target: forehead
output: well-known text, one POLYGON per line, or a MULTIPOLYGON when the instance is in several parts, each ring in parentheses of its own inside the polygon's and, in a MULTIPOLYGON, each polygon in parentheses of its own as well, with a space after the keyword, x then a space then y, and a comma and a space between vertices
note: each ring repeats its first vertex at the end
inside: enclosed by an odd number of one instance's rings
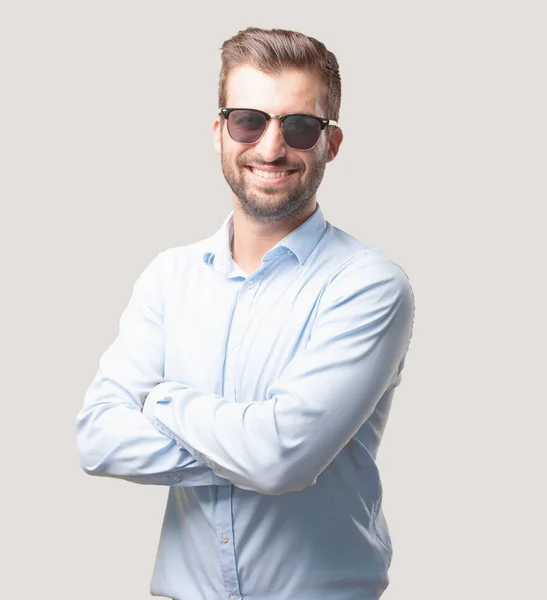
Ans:
POLYGON ((321 108, 325 94, 324 85, 319 75, 312 72, 292 69, 284 70, 279 73, 269 74, 247 65, 243 65, 233 69, 228 76, 226 84, 226 106, 234 108, 256 108, 274 114, 281 114, 293 112, 306 112, 323 116, 321 108))

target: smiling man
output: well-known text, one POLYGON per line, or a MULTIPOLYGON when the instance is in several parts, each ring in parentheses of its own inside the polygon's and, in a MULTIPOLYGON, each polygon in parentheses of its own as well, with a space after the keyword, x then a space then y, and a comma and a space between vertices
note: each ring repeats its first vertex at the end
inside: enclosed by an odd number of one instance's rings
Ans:
MULTIPOLYGON (((319 116, 339 111, 340 95, 340 79, 334 56, 327 54, 323 59, 327 69, 330 65, 329 82, 338 92, 336 105, 328 106, 326 85, 318 70, 319 65, 303 70, 300 65, 275 64, 268 52, 253 64, 248 64, 246 56, 237 54, 243 50, 237 43, 224 46, 224 61, 221 75, 220 102, 222 106, 214 126, 215 146, 221 156, 223 173, 233 193, 234 229, 239 235, 234 237, 234 258, 238 264, 249 265, 252 270, 259 265, 264 252, 310 217, 316 207, 316 192, 322 180, 327 162, 334 159, 343 138, 341 129, 335 126, 337 122, 319 116)), ((246 32, 251 43, 252 33, 246 32)))
POLYGON ((208 239, 163 251, 143 271, 122 317, 118 338, 104 354, 77 419, 78 446, 83 469, 93 475, 116 477, 137 483, 169 486, 169 495, 151 587, 151 593, 179 600, 356 600, 377 600, 387 586, 392 546, 383 513, 381 484, 375 460, 411 338, 414 309, 413 295, 404 271, 375 248, 366 246, 326 221, 315 197, 328 163, 336 157, 344 136, 338 124, 341 88, 337 59, 321 42, 297 32, 248 28, 224 43, 219 88, 219 112, 213 126, 214 141, 232 197, 233 210, 217 233, 208 239))

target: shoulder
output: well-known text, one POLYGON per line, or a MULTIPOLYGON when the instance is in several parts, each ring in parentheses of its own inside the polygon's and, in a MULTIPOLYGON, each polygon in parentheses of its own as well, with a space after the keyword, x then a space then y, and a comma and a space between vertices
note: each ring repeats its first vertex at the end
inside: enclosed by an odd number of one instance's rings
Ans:
POLYGON ((350 235, 334 228, 334 234, 340 238, 350 251, 331 275, 324 289, 322 302, 333 303, 342 299, 359 298, 363 301, 374 299, 390 304, 403 302, 413 308, 414 302, 414 295, 408 275, 401 265, 387 256, 377 247, 363 245, 350 235))
POLYGON ((185 274, 188 271, 203 264, 208 240, 202 240, 191 244, 170 247, 159 252, 153 258, 144 268, 141 274, 153 274, 157 277, 172 279, 185 274))
POLYGON ((177 284, 187 279, 190 273, 204 264, 204 255, 208 240, 202 240, 191 244, 169 247, 157 253, 145 266, 135 282, 135 287, 147 295, 154 294, 165 295, 177 284))

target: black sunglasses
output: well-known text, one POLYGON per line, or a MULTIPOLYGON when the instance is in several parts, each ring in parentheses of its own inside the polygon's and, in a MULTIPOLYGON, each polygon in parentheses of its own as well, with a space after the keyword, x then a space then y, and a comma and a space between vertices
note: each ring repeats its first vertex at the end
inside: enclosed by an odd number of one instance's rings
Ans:
POLYGON ((228 132, 231 138, 238 143, 247 144, 253 144, 258 142, 264 134, 270 119, 279 119, 284 140, 292 148, 298 150, 310 150, 316 145, 323 130, 329 125, 338 126, 336 121, 305 114, 290 114, 280 115, 270 114, 257 109, 229 108, 220 108, 220 113, 226 119, 228 132))

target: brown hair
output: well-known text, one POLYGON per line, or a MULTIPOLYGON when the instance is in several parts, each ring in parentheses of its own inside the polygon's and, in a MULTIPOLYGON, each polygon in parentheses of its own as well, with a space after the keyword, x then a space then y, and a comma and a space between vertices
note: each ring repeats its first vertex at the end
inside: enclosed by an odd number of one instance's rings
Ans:
POLYGON ((334 54, 327 49, 324 44, 314 38, 295 31, 280 29, 263 29, 251 27, 239 32, 234 36, 224 42, 221 48, 221 68, 218 87, 219 107, 225 106, 226 98, 226 81, 231 70, 242 65, 249 65, 268 74, 276 74, 285 69, 299 69, 317 72, 322 78, 326 88, 326 115, 320 115, 338 121, 341 101, 341 81, 338 62, 334 54))

